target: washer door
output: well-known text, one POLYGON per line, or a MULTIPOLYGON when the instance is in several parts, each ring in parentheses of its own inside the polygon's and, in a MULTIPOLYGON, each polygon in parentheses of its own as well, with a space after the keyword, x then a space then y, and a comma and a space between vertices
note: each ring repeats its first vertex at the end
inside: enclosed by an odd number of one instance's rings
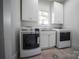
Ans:
POLYGON ((39 47, 39 45, 37 41, 38 41, 38 34, 23 34, 23 48, 24 50, 29 49, 33 49, 39 47))

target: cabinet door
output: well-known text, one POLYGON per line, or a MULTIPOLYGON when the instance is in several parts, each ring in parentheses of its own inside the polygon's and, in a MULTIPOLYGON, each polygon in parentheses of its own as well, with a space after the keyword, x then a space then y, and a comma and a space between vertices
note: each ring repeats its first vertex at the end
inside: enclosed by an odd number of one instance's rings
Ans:
POLYGON ((41 31, 40 36, 40 45, 42 49, 44 48, 48 48, 48 35, 47 31, 41 31))
POLYGON ((54 2, 54 23, 59 24, 63 24, 63 4, 56 2, 54 2))
POLYGON ((29 21, 34 21, 38 20, 38 0, 22 0, 22 20, 23 20, 26 21, 24 20, 29 21))
POLYGON ((49 37, 49 41, 48 39, 49 45, 48 43, 49 47, 54 47, 56 44, 56 31, 50 31, 48 37, 49 37))

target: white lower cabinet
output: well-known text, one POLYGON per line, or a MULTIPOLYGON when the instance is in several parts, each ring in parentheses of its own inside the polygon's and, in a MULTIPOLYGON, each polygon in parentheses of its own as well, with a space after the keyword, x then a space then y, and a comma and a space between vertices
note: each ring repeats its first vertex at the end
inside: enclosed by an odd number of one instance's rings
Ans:
POLYGON ((55 41, 56 43, 56 31, 41 31, 40 34, 40 45, 42 49, 54 47, 56 45, 55 41))
POLYGON ((48 46, 48 33, 45 31, 41 31, 40 36, 40 44, 41 48, 47 48, 48 46))
POLYGON ((48 38, 49 36, 48 41, 49 45, 48 43, 49 47, 54 47, 56 44, 56 31, 50 31, 48 38))

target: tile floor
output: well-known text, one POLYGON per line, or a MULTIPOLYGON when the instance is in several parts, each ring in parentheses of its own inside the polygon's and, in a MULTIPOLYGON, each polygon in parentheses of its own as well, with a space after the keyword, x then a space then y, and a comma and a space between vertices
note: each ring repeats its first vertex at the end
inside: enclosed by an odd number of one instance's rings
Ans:
MULTIPOLYGON (((24 59, 56 59, 54 58, 61 59, 65 59, 66 56, 70 54, 73 50, 71 48, 67 48, 63 49, 52 48, 52 49, 43 50, 40 55, 34 56, 35 57, 25 58, 21 58, 24 59)), ((68 58, 67 57, 67 59, 68 59, 68 58)))

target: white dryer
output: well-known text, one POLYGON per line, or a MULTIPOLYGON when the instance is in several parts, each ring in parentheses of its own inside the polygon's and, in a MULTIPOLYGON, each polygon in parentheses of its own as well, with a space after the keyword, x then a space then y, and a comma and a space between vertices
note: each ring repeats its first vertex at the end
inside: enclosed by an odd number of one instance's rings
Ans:
POLYGON ((57 49, 58 48, 62 48, 71 47, 71 31, 66 29, 55 29, 57 32, 56 38, 57 36, 56 44, 57 49))

